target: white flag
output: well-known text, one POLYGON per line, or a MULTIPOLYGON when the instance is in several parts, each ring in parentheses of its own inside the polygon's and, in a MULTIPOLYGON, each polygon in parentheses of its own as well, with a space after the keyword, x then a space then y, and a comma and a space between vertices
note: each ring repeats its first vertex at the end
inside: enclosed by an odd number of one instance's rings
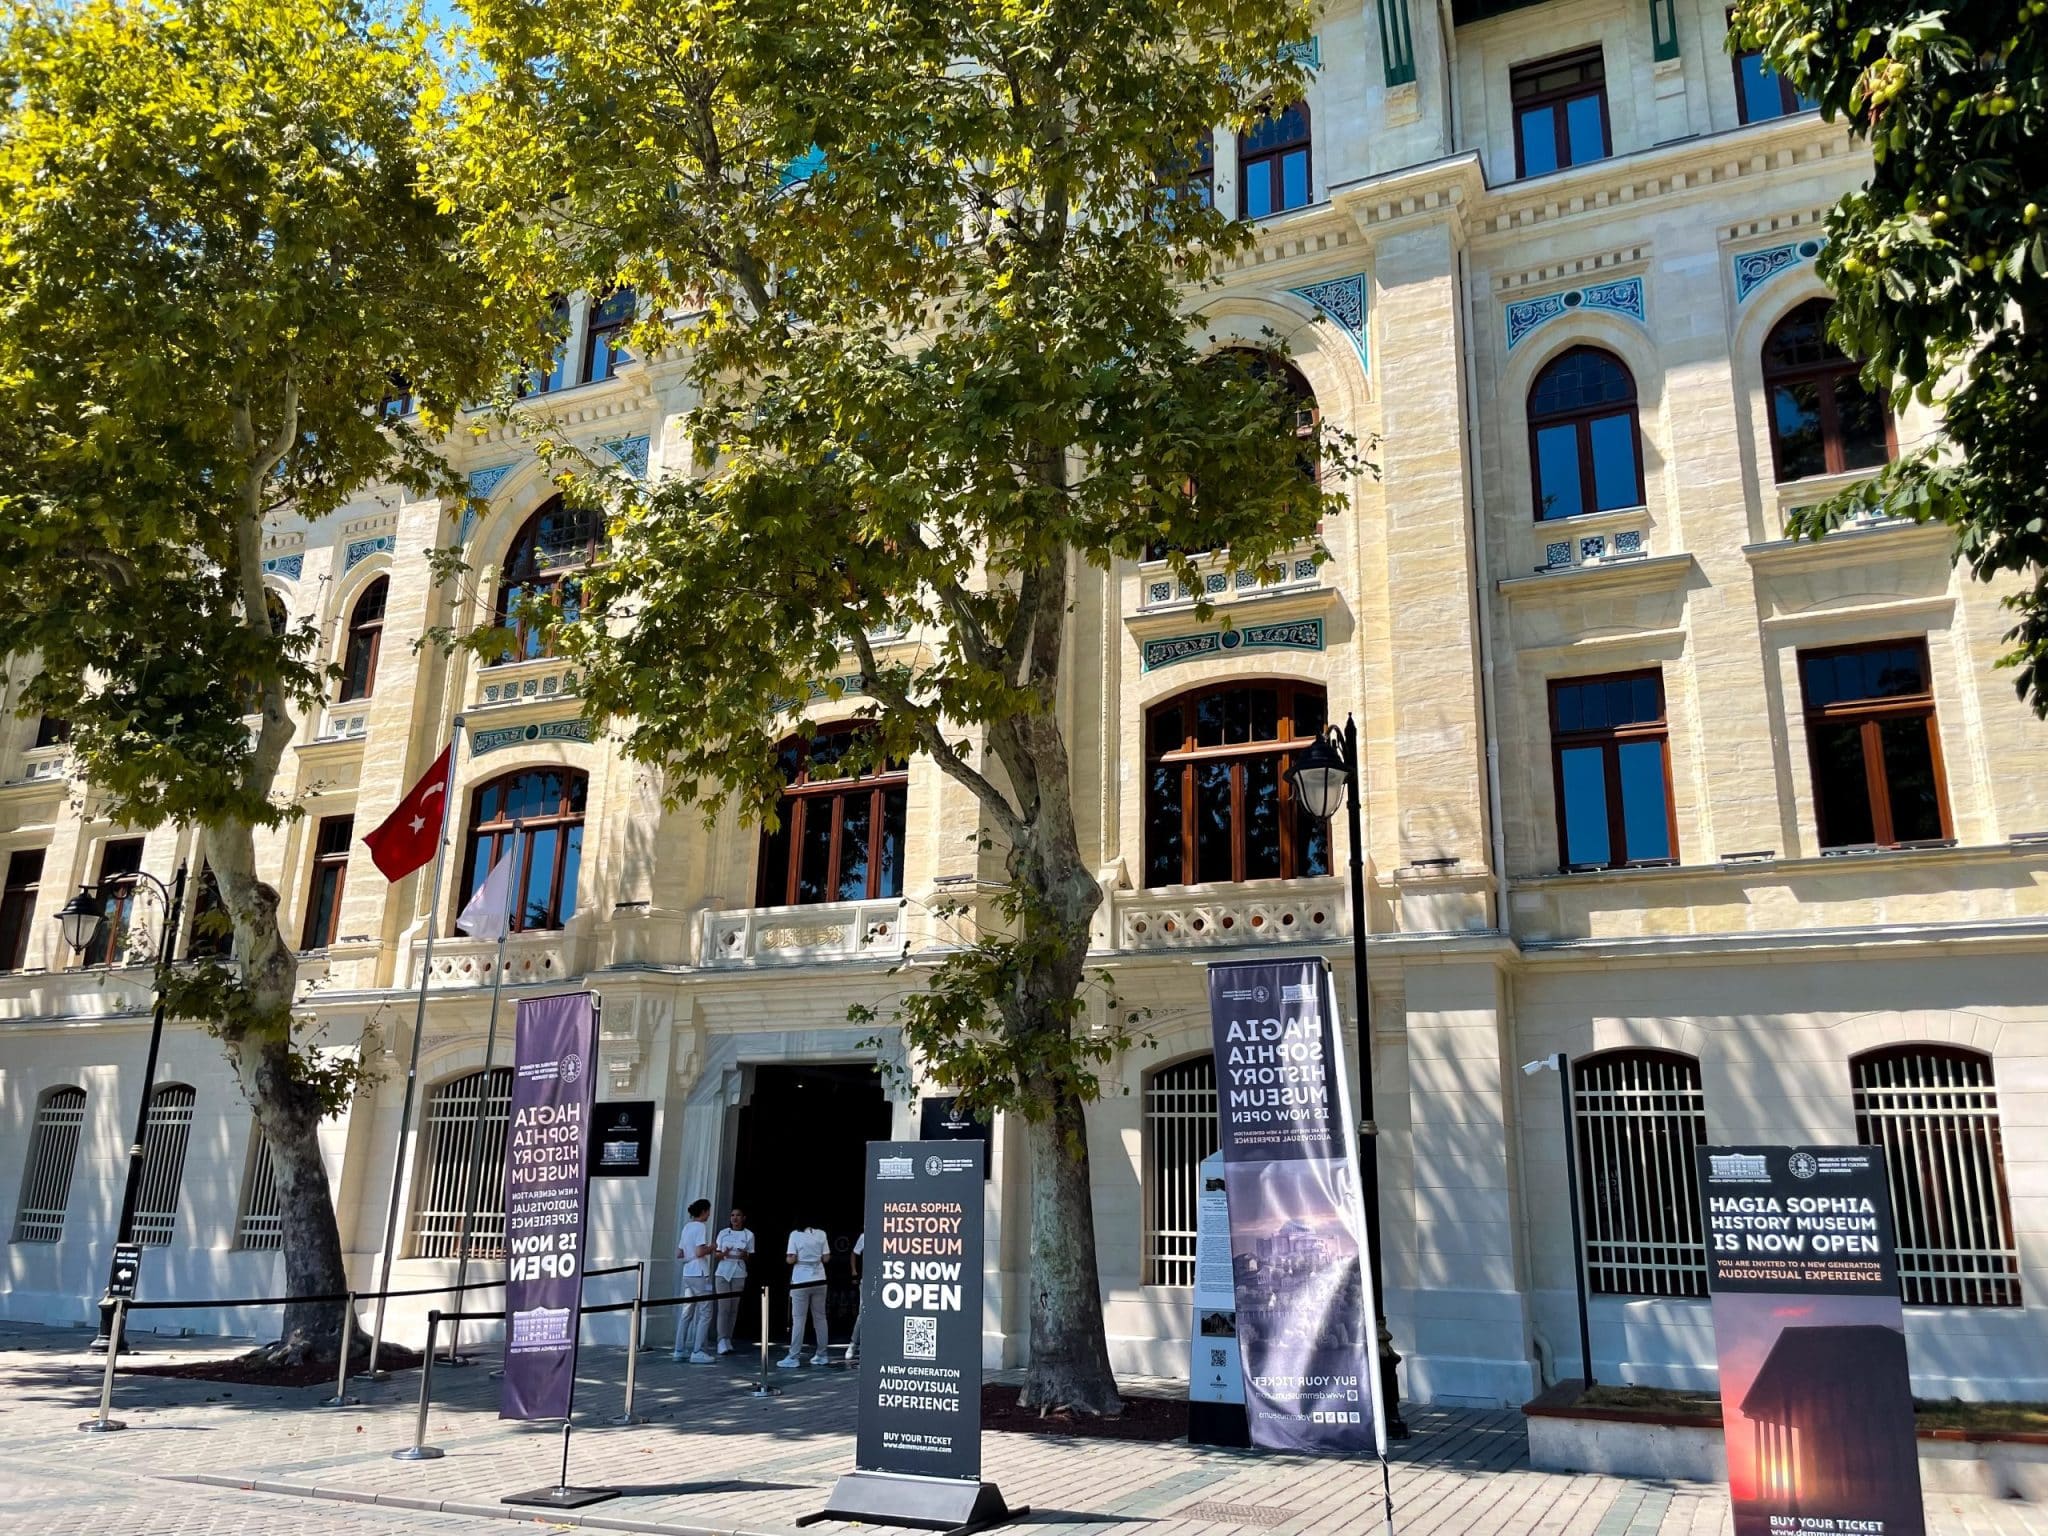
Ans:
POLYGON ((456 919, 456 927, 470 937, 497 940, 507 936, 514 907, 513 879, 517 838, 513 847, 497 860, 482 883, 456 919))

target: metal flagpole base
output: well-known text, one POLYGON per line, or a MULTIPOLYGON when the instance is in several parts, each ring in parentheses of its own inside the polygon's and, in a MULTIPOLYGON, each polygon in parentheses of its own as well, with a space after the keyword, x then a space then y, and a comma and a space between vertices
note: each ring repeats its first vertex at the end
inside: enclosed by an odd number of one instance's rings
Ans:
POLYGON ((359 1405, 361 1400, 353 1396, 342 1394, 337 1394, 328 1398, 320 1400, 319 1406, 330 1408, 339 1408, 359 1405))
POLYGON ((1029 1513, 1029 1506, 1010 1509, 994 1483, 855 1470, 838 1478, 825 1510, 795 1520, 798 1527, 829 1519, 942 1531, 948 1536, 963 1536, 1019 1519, 1029 1513))
POLYGON ((757 1399, 768 1398, 782 1395, 779 1387, 766 1383, 761 1383, 746 1394, 757 1399))
POLYGON ((562 1486, 536 1489, 502 1498, 501 1503, 506 1505, 529 1506, 556 1509, 574 1509, 620 1497, 620 1491, 612 1488, 562 1486))
POLYGON ((104 1433, 124 1430, 128 1427, 124 1421, 94 1418, 77 1424, 78 1431, 86 1433, 104 1433))
POLYGON ((403 1461, 423 1461, 443 1458, 446 1454, 441 1448, 421 1445, 405 1447, 391 1453, 391 1458, 403 1461))

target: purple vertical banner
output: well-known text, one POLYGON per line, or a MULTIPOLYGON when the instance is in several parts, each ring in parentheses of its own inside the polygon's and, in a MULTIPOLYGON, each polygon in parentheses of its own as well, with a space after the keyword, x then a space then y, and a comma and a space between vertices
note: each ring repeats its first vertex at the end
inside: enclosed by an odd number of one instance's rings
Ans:
POLYGON ((1237 1335, 1250 1440, 1262 1448, 1325 1455, 1383 1454, 1376 1385, 1377 1353, 1350 1097, 1326 967, 1319 959, 1210 965, 1209 984, 1237 1335))
POLYGON ((579 993, 518 1002, 514 1070, 505 1158, 507 1336, 499 1417, 524 1420, 568 1418, 573 1397, 585 1232, 589 1129, 592 1108, 595 1022, 592 994, 579 993))

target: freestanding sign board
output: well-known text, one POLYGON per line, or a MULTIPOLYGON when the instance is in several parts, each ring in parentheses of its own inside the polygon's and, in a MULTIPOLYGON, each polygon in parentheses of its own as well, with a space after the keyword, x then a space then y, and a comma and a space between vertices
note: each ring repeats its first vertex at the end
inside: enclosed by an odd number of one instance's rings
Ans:
POLYGON ((581 993, 519 1002, 505 1160, 507 1334, 500 1417, 512 1419, 568 1419, 572 1407, 582 1279, 595 1028, 591 994, 581 993))
POLYGON ((1900 1289, 1882 1149, 1873 1147, 1701 1147, 1698 1157, 1735 1536, 1925 1536, 1900 1289))
POLYGON ((1238 1337, 1250 1437, 1260 1447, 1313 1454, 1386 1453, 1378 1406, 1375 1302, 1369 1291, 1364 1213, 1357 1181, 1356 1126, 1326 966, 1319 959, 1210 965, 1209 981, 1238 1337))
POLYGON ((1223 1159, 1220 1153, 1212 1153, 1199 1164, 1195 1261, 1190 1338, 1189 1435, 1191 1443, 1239 1447, 1250 1445, 1244 1403, 1244 1385, 1236 1332, 1236 1304, 1223 1159))
POLYGON ((868 1143, 860 1373, 855 1471, 838 1479, 827 1509, 801 1523, 826 1518, 938 1528, 981 1528, 1013 1517, 993 1484, 981 1482, 980 1420, 983 1324, 983 1177, 986 1149, 978 1139, 868 1143))

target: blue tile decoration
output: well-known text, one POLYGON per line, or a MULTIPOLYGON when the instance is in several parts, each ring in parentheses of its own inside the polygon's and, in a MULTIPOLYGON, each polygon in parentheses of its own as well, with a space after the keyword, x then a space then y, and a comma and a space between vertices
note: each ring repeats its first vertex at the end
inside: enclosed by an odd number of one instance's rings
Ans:
POLYGON ((1149 672, 1186 661, 1228 652, 1286 650, 1321 652, 1324 648, 1324 620, 1317 617, 1194 633, 1145 642, 1142 648, 1142 670, 1149 672))
POLYGON ((540 742, 565 742, 588 743, 591 738, 589 721, 580 718, 566 720, 475 730, 471 734, 471 756, 478 757, 507 747, 540 742))
POLYGON ((1312 558, 1302 558, 1294 561, 1293 566, 1293 579, 1297 581, 1311 580, 1315 578, 1318 563, 1312 558))
POLYGON ((1570 541, 1550 541, 1545 543, 1545 565, 1547 569, 1560 569, 1569 568, 1572 563, 1570 541))
POLYGON ((1320 69, 1322 62, 1320 52, 1320 42, 1319 35, 1313 35, 1304 43, 1286 45, 1282 50, 1283 57, 1302 63, 1311 70, 1320 69))
POLYGON ((376 554, 389 553, 395 548, 395 537, 391 535, 382 535, 370 538, 352 541, 346 545, 342 569, 344 574, 357 565, 376 554))
POLYGON ((1582 562, 1603 559, 1606 551, 1606 541, 1603 535, 1582 536, 1578 541, 1579 549, 1579 557, 1582 562))
POLYGON ((286 580, 295 582, 301 579, 304 558, 302 552, 289 555, 269 558, 262 561, 262 570, 267 574, 275 574, 286 580))
POLYGON ((1362 365, 1368 364, 1366 333, 1367 299, 1366 275, 1358 274, 1322 281, 1289 290, 1294 295, 1303 299, 1336 324, 1348 337, 1357 352, 1362 365))
POLYGON ((1642 277, 1635 276, 1585 286, 1580 288, 1512 302, 1505 305, 1506 345, 1511 351, 1539 327, 1563 314, 1582 309, 1616 313, 1646 325, 1645 291, 1642 277))
POLYGON ((1174 585, 1170 582, 1159 581, 1149 583, 1147 589, 1147 603, 1158 604, 1170 602, 1174 595, 1174 585))
POLYGON ((1219 594, 1227 591, 1228 579, 1223 572, 1216 572, 1206 575, 1204 583, 1204 595, 1219 594))
POLYGON ((601 444, 617 462, 637 478, 645 479, 648 472, 650 444, 649 436, 642 435, 607 441, 601 444))
POLYGON ((1640 529, 1616 532, 1614 543, 1616 555, 1639 555, 1643 553, 1643 533, 1640 529))
POLYGON ((469 492, 472 496, 482 499, 488 499, 516 466, 509 462, 471 471, 468 477, 469 492))
POLYGON ((466 506, 463 511, 457 537, 457 546, 466 544, 477 526, 478 516, 473 506, 466 506))
POLYGON ((1813 261, 1827 242, 1817 237, 1760 250, 1737 253, 1731 257, 1736 303, 1741 305, 1759 288, 1779 272, 1791 267, 1813 261))

